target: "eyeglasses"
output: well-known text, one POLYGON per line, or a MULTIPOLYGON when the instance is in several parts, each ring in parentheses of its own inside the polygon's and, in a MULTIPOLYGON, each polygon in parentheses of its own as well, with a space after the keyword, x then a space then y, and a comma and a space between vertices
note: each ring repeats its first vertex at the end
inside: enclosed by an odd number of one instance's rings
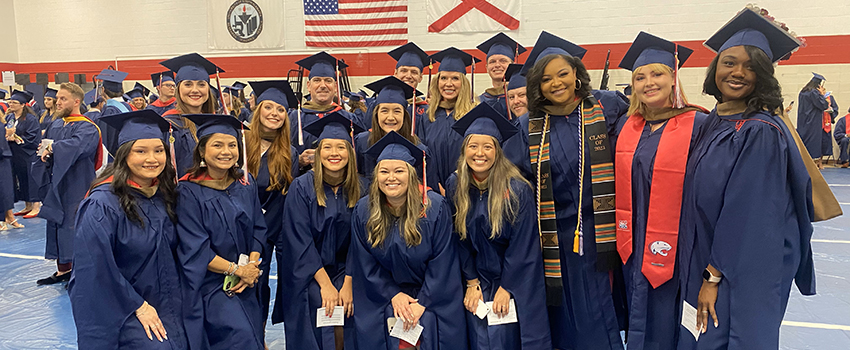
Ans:
POLYGON ((176 88, 176 85, 174 84, 161 84, 161 87, 170 88, 176 88))

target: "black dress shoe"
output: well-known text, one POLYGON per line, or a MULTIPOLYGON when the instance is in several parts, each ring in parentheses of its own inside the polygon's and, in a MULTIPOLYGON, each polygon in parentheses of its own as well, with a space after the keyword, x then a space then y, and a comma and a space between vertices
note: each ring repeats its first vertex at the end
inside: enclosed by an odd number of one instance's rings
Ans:
POLYGON ((55 284, 61 282, 65 282, 70 280, 70 273, 71 272, 60 275, 59 276, 57 272, 52 275, 46 278, 37 280, 37 285, 50 285, 55 284))

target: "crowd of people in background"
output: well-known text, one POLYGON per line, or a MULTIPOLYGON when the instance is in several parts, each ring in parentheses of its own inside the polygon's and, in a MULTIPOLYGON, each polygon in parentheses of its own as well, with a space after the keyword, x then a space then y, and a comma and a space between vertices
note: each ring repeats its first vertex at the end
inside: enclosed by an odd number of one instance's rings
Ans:
POLYGON ((527 49, 502 32, 487 40, 474 53, 452 47, 430 55, 411 42, 389 51, 396 68, 359 91, 340 91, 339 71, 347 64, 323 51, 296 62, 307 74, 307 96, 299 98, 287 80, 252 81, 219 87, 215 78, 223 69, 196 52, 162 61, 163 71, 151 73, 152 90, 139 83, 125 92, 127 73, 105 68, 90 92, 71 82, 45 92, 42 111, 33 110, 33 93, 17 90, 0 97, 6 142, 0 142, 0 209, 6 214, 0 230, 24 228, 20 218, 47 220, 45 258, 57 261, 57 272, 36 281, 40 286, 66 282, 81 349, 265 349, 265 324, 283 322, 288 349, 541 349, 775 349, 792 284, 805 296, 816 293, 811 245, 812 223, 842 214, 816 167, 838 141, 841 167, 850 165, 846 116, 836 122, 838 107, 817 73, 799 94, 797 130, 791 125, 774 68, 802 44, 786 30, 748 6, 704 43, 716 53, 706 72, 703 91, 718 101, 711 110, 689 103, 677 74, 693 50, 641 31, 618 66, 631 72, 627 93, 594 89, 582 59, 587 50, 544 30, 522 64, 515 61, 527 49), (482 56, 492 85, 476 95, 467 72, 482 56), (437 62, 437 73, 423 86, 424 69, 437 62), (277 277, 275 294, 270 289, 270 274, 277 277), (23 210, 12 212, 16 201, 25 202, 23 210))

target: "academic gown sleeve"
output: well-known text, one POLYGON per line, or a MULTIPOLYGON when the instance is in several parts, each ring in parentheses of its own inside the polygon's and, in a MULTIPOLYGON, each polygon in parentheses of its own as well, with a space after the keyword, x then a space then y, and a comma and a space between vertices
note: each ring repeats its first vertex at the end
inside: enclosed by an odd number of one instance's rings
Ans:
POLYGON ((41 130, 40 125, 36 116, 29 113, 22 122, 18 123, 15 133, 23 140, 23 144, 19 146, 25 150, 28 155, 34 155, 41 140, 41 130))
POLYGON ((839 113, 839 108, 836 102, 835 96, 831 96, 829 99, 830 104, 829 105, 831 109, 832 107, 832 112, 830 112, 831 118, 831 123, 835 123, 835 119, 836 119, 839 113))
MULTIPOLYGON (((464 283, 469 280, 479 279, 479 276, 475 264, 475 253, 471 243, 471 239, 467 237, 468 239, 460 240, 457 249, 460 264, 464 283)), ((456 173, 453 173, 446 182, 446 197, 452 217, 456 216, 456 208, 454 204, 454 200, 457 189, 457 177, 456 173)), ((454 235, 458 235, 458 239, 460 238, 454 225, 452 225, 454 235)))
POLYGON ((90 197, 82 202, 77 215, 75 243, 75 250, 87 254, 75 254, 73 262, 74 266, 69 292, 74 318, 78 332, 78 346, 82 349, 117 349, 121 327, 129 317, 135 317, 134 313, 145 301, 121 273, 115 261, 113 249, 117 224, 116 215, 103 199, 90 197))
POLYGON ((795 277, 799 289, 803 295, 814 295, 814 275, 810 245, 813 211, 810 180, 794 143, 777 129, 766 127, 757 134, 748 137, 725 186, 724 201, 714 228, 714 236, 710 251, 709 263, 721 272, 724 279, 718 299, 722 298, 724 288, 729 296, 728 304, 717 311, 727 313, 730 332, 740 336, 729 336, 729 349, 760 349, 769 347, 767 339, 779 339, 778 329, 767 329, 764 321, 780 323, 788 296, 787 288, 791 283, 791 277, 795 277), (754 205, 754 198, 760 204, 754 205))
POLYGON ((524 350, 536 349, 543 350, 552 348, 546 309, 546 301, 543 267, 543 261, 537 223, 537 210, 533 192, 529 186, 514 179, 512 186, 519 200, 519 206, 516 212, 517 216, 509 231, 512 235, 504 255, 501 278, 501 287, 508 291, 515 300, 519 323, 522 346, 524 350))
MULTIPOLYGON (((65 216, 64 207, 69 203, 62 203, 63 196, 59 193, 61 181, 74 181, 65 177, 69 170, 83 157, 93 157, 100 146, 98 129, 92 122, 79 121, 74 124, 75 129, 70 138, 55 140, 51 147, 53 151, 52 180, 52 185, 45 198, 43 206, 49 210, 43 210, 39 213, 39 217, 54 222, 58 225, 63 225, 65 216)), ((90 185, 86 183, 81 185, 86 187, 90 185)))
POLYGON ((834 128, 833 136, 836 141, 836 142, 840 142, 845 138, 846 134, 846 121, 847 117, 842 117, 844 118, 839 119, 834 128))

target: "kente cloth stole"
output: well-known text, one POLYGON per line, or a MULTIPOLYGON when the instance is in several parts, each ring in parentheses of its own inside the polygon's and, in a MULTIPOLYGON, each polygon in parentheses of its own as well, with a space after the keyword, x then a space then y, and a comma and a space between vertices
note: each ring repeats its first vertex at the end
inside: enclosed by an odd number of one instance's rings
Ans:
MULTIPOLYGON (((673 275, 676 257, 683 191, 685 172, 694 123, 695 111, 691 110, 669 119, 661 135, 653 166, 644 246, 640 248, 643 259, 641 271, 653 287, 656 288, 671 279, 673 275)), ((616 173, 617 195, 618 199, 616 208, 617 232, 617 249, 624 264, 630 258, 633 249, 632 166, 634 155, 646 122, 640 114, 630 116, 619 135, 616 153, 617 169, 616 173)))
MULTIPOLYGON (((602 110, 591 96, 582 101, 582 122, 579 130, 579 184, 583 184, 584 176, 585 147, 590 153, 591 183, 595 224, 594 231, 596 239, 597 269, 601 271, 609 270, 617 265, 616 240, 614 229, 614 174, 606 123, 602 110)), ((560 305, 562 288, 560 256, 550 164, 550 122, 549 113, 541 117, 529 118, 529 147, 532 169, 536 175, 537 185, 536 191, 537 197, 539 228, 542 243, 547 292, 547 304, 555 306, 560 305)), ((583 255, 583 226, 581 218, 581 198, 578 204, 578 220, 574 236, 574 252, 583 255)), ((583 186, 579 186, 579 199, 583 194, 583 186)))

